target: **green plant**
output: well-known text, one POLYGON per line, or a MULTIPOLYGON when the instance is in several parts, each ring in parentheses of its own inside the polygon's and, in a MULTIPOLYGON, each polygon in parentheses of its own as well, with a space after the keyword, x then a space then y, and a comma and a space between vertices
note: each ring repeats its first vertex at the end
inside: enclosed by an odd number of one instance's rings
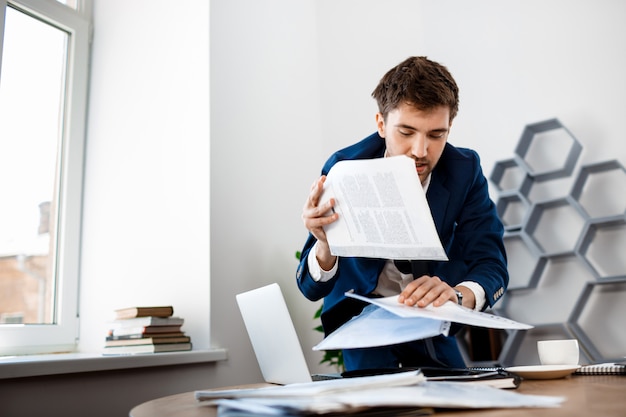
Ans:
MULTIPOLYGON (((322 359, 319 363, 322 364, 327 364, 336 368, 338 372, 343 372, 345 370, 342 352, 341 350, 326 350, 322 359)), ((315 313, 313 319, 316 320, 320 320, 321 314, 323 309, 323 305, 322 303, 315 313)), ((312 329, 316 331, 323 333, 323 326, 320 324, 312 329)), ((299 261, 301 258, 301 251, 296 251, 296 257, 299 261)))

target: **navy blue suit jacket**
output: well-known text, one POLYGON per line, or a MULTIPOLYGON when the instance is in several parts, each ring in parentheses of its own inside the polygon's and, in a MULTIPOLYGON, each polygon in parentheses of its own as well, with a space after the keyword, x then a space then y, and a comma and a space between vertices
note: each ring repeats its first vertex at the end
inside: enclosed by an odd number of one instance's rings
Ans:
MULTIPOLYGON (((505 250, 503 243, 503 226, 496 212, 495 206, 488 193, 488 183, 482 172, 478 155, 473 150, 455 147, 447 143, 440 159, 432 173, 431 181, 426 195, 441 242, 449 258, 447 262, 429 262, 429 274, 438 276, 452 286, 464 281, 474 281, 481 285, 486 295, 486 306, 492 306, 502 296, 508 284, 508 275, 505 250)), ((354 290, 357 294, 370 295, 377 285, 378 278, 385 264, 386 259, 339 257, 337 274, 327 282, 315 282, 308 271, 307 259, 316 239, 310 234, 304 246, 297 274, 297 283, 304 296, 313 301, 323 298, 322 324, 327 335, 360 311, 363 305, 344 295, 345 291, 354 290)), ((376 133, 359 142, 333 154, 324 165, 322 174, 327 174, 332 166, 340 160, 383 158, 385 150, 385 141, 376 133)))

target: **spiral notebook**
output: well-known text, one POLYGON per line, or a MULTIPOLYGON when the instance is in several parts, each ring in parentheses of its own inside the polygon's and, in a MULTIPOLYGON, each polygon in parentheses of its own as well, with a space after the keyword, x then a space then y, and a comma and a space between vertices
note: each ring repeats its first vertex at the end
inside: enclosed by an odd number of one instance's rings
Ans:
POLYGON ((574 374, 579 375, 626 375, 626 362, 622 362, 618 363, 608 362, 610 363, 604 363, 588 365, 581 366, 579 369, 574 372, 574 374))

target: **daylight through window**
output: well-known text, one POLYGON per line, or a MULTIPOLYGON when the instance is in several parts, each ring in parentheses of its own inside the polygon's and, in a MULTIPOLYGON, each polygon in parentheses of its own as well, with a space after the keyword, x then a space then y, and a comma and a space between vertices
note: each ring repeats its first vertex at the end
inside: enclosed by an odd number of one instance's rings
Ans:
POLYGON ((0 190, 3 202, 0 206, 0 354, 40 353, 72 350, 76 341, 78 318, 78 279, 86 100, 89 44, 88 37, 89 20, 82 17, 78 11, 53 0, 0 0, 0 190))
POLYGON ((0 323, 50 324, 55 322, 54 305, 56 274, 53 255, 56 251, 57 224, 54 214, 58 212, 57 183, 62 137, 63 93, 65 89, 65 72, 67 33, 8 7, 6 11, 3 51, 3 63, 0 85, 0 187, 4 199, 0 209, 0 323))

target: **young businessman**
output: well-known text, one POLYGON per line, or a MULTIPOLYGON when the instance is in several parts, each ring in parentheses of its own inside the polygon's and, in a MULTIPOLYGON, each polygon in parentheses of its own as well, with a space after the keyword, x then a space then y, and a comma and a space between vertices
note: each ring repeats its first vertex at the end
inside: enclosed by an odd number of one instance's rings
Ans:
MULTIPOLYGON (((493 305, 503 294, 509 281, 503 239, 503 227, 488 193, 488 183, 482 172, 478 155, 473 150, 455 147, 447 142, 451 126, 458 110, 458 88, 454 79, 445 67, 424 57, 410 57, 386 73, 372 94, 377 102, 379 110, 375 117, 377 132, 358 142, 333 154, 322 168, 322 176, 314 182, 303 209, 302 218, 309 235, 305 243, 297 273, 297 282, 302 294, 314 301, 324 298, 321 319, 325 334, 329 334, 363 309, 364 303, 344 296, 348 289, 369 297, 398 295, 398 302, 417 307, 424 307, 431 303, 437 307, 447 301, 459 302, 465 307, 480 310, 493 305), (331 167, 340 160, 380 158, 405 154, 415 161, 415 167, 426 195, 439 236, 449 258, 447 262, 430 261, 414 262, 407 267, 391 260, 332 256, 323 227, 337 220, 338 214, 328 214, 336 202, 332 199, 326 204, 319 204, 325 178, 331 167)), ((434 338, 375 348, 349 349, 342 351, 346 370, 377 368, 439 366, 458 367, 465 366, 454 336, 439 336, 434 338)))

